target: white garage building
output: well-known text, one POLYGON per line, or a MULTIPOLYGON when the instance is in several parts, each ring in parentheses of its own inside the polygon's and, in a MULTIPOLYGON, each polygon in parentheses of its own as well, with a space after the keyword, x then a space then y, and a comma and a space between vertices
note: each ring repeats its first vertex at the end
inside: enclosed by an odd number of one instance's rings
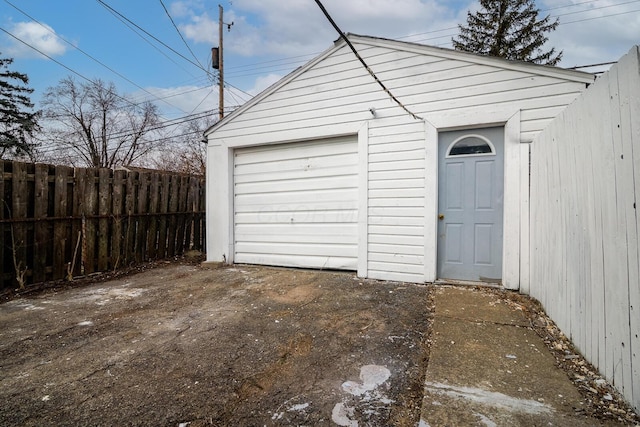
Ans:
POLYGON ((406 112, 385 93, 342 40, 262 93, 209 129, 207 171, 207 262, 243 263, 312 268, 355 270, 360 277, 429 283, 438 279, 501 282, 510 289, 528 287, 529 209, 529 142, 594 80, 591 74, 557 68, 503 60, 417 44, 350 34, 349 38, 374 73, 413 115, 406 112))

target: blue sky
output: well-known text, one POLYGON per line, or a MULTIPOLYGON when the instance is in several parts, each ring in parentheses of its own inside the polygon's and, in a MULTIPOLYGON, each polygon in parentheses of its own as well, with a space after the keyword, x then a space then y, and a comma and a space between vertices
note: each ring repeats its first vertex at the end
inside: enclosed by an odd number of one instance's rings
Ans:
MULTIPOLYGON (((47 87, 53 86, 68 75, 74 75, 76 79, 100 79, 115 83, 121 94, 127 94, 137 101, 151 100, 159 106, 165 119, 177 118, 200 111, 217 109, 218 95, 214 72, 208 75, 198 64, 210 71, 210 48, 218 45, 218 3, 225 9, 224 22, 234 24, 224 35, 225 61, 225 80, 231 85, 225 93, 225 104, 232 109, 332 45, 337 36, 313 0, 182 0, 0 0, 0 56, 14 58, 13 70, 27 74, 35 91, 31 98, 37 103, 47 87), (48 59, 4 32, 8 32, 54 59, 48 59), (136 25, 176 51, 179 55, 140 30, 136 25)), ((616 60, 640 41, 640 0, 538 0, 537 5, 544 13, 559 17, 561 26, 550 37, 550 45, 565 52, 561 66, 568 67, 616 60)), ((443 47, 451 47, 451 37, 456 35, 457 24, 465 22, 467 10, 478 8, 478 1, 448 0, 324 0, 323 3, 343 31, 417 42, 443 47)))

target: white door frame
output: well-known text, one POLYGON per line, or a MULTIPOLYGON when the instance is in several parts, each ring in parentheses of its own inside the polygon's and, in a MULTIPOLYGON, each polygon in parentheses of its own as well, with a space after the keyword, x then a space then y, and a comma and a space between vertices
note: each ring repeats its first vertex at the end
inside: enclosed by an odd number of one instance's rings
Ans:
POLYGON ((425 221, 425 281, 432 282, 437 279, 438 173, 438 131, 494 126, 504 126, 504 183, 503 254, 502 281, 504 288, 518 290, 521 286, 521 278, 528 277, 528 259, 524 259, 521 246, 528 245, 528 211, 522 212, 528 208, 528 173, 525 177, 521 170, 528 167, 528 146, 521 143, 520 132, 520 110, 498 108, 471 114, 458 115, 452 114, 427 116, 425 123, 426 168, 425 189, 426 210, 425 221), (527 222, 525 227, 523 221, 527 222))

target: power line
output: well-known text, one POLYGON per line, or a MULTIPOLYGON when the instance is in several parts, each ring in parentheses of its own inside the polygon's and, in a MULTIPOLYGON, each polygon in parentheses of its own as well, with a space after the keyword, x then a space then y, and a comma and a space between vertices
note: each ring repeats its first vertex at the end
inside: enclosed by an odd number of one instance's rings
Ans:
POLYGON ((128 28, 142 39, 153 48, 170 61, 183 70, 191 75, 195 77, 191 72, 186 69, 176 62, 173 58, 169 57, 166 53, 161 50, 141 34, 131 25, 114 11, 107 9, 107 11, 111 13, 115 18, 119 20, 128 28))
MULTIPOLYGON (((213 73, 212 73, 200 64, 194 62, 160 40, 128 18, 110 6, 102 0, 95 0, 99 3, 104 7, 111 12, 137 28, 174 53, 193 65, 204 71, 207 75, 213 77, 213 73)), ((224 83, 246 94, 251 97, 254 95, 249 94, 238 88, 232 85, 225 80, 224 83)))
POLYGON ((116 14, 123 19, 162 45, 180 57, 208 74, 212 74, 201 65, 191 60, 180 53, 144 29, 116 10, 110 6, 102 0, 95 0, 108 10, 116 14))
POLYGON ((204 68, 200 62, 187 43, 182 34, 178 28, 169 12, 164 3, 163 0, 159 0, 166 14, 170 20, 173 26, 185 45, 193 57, 200 66, 202 68, 204 68))
MULTIPOLYGON (((63 41, 89 58, 131 84, 145 92, 158 100, 161 100, 144 88, 131 80, 117 71, 113 69, 91 55, 72 43, 67 40, 63 37, 54 32, 48 27, 30 15, 7 0, 5 2, 24 15, 39 25, 47 31, 52 34, 57 38, 63 41)), ((167 101, 162 100, 166 103, 170 106, 178 109, 186 113, 178 107, 167 102, 167 101)))
MULTIPOLYGON (((168 127, 177 126, 190 122, 206 118, 212 114, 214 110, 207 110, 207 111, 190 115, 176 119, 168 120, 154 127, 148 129, 147 132, 157 131, 168 127)), ((130 131, 122 131, 106 135, 110 139, 117 138, 124 138, 134 136, 135 133, 130 131)), ((147 143, 156 142, 179 137, 184 135, 173 135, 170 137, 165 137, 154 140, 145 140, 140 142, 147 143)), ((40 153, 46 153, 54 151, 58 149, 59 145, 54 145, 49 147, 40 148, 40 153)), ((83 141, 77 141, 70 143, 74 144, 79 144, 83 141)))
POLYGON ((409 110, 389 91, 384 84, 375 74, 369 67, 350 41, 340 29, 332 18, 322 4, 320 0, 315 0, 316 3, 320 8, 325 16, 329 21, 340 36, 350 48, 364 67, 374 79, 382 88, 396 103, 416 120, 421 120, 421 118, 409 110))
MULTIPOLYGON (((563 13, 564 14, 553 15, 552 17, 554 18, 581 13, 585 13, 593 11, 598 10, 615 7, 633 3, 638 3, 640 0, 630 0, 632 1, 627 1, 610 5, 601 6, 579 11, 563 13)), ((632 12, 634 11, 626 11, 628 12, 623 12, 623 14, 625 13, 632 12)), ((608 15, 611 16, 616 16, 614 15, 608 15)))

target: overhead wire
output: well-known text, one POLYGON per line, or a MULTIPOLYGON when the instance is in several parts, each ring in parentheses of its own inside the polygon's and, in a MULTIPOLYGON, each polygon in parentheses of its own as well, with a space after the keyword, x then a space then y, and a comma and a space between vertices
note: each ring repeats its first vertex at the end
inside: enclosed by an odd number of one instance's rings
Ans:
POLYGON ((166 58, 171 62, 193 76, 193 74, 179 64, 172 58, 164 52, 142 35, 130 24, 123 18, 117 14, 114 10, 110 10, 108 7, 104 6, 115 18, 119 20, 132 31, 142 39, 153 48, 166 58))
POLYGON ((197 63, 188 58, 150 33, 146 30, 122 14, 106 3, 102 0, 95 0, 108 10, 116 14, 123 19, 138 29, 143 32, 154 40, 180 57, 193 65, 209 74, 210 72, 200 64, 197 63))
MULTIPOLYGON (((0 26, 0 31, 2 31, 11 37, 24 44, 30 48, 76 75, 90 83, 95 84, 94 81, 43 52, 42 51, 21 39, 0 26)), ((149 131, 157 130, 172 126, 176 126, 183 123, 203 118, 211 114, 215 110, 209 110, 202 113, 198 113, 199 117, 185 118, 181 121, 178 119, 167 120, 161 124, 153 128, 150 128, 149 131)), ((114 92, 113 95, 134 106, 139 107, 140 105, 134 103, 128 99, 114 92)), ((132 133, 116 133, 107 135, 111 138, 114 137, 130 136, 132 133)))
POLYGON ((322 4, 320 0, 315 0, 316 3, 337 32, 338 32, 340 36, 350 48, 360 62, 374 79, 382 88, 398 105, 415 119, 417 120, 421 120, 421 118, 412 112, 397 99, 377 76, 369 67, 353 45, 331 17, 328 12, 322 4))
MULTIPOLYGON (((209 117, 211 117, 216 110, 207 110, 203 112, 188 115, 180 118, 168 120, 148 129, 148 132, 151 132, 175 126, 177 128, 179 125, 209 117)), ((134 133, 130 131, 122 131, 120 132, 115 132, 107 135, 108 139, 115 138, 122 138, 132 136, 134 133)), ((40 149, 40 153, 48 153, 57 150, 59 145, 53 145, 50 147, 46 147, 40 149)), ((157 141, 169 139, 168 137, 163 137, 163 138, 154 141, 157 141)), ((183 135, 172 135, 173 139, 183 135)))
MULTIPOLYGON (((122 74, 102 62, 96 58, 58 34, 53 31, 48 27, 21 9, 16 6, 8 0, 3 0, 8 4, 15 9, 42 27, 48 32, 80 52, 92 60, 118 76, 124 80, 158 100, 161 100, 146 89, 131 80, 122 74)), ((163 100, 168 105, 186 113, 178 107, 163 100)))
POLYGON ((200 66, 202 68, 204 68, 190 47, 183 36, 165 5, 163 1, 164 0, 159 0, 159 1, 163 8, 166 14, 170 20, 173 26, 183 42, 193 57, 200 66))
MULTIPOLYGON (((640 0, 632 0, 619 3, 582 10, 555 15, 550 15, 551 18, 573 15, 608 8, 640 2, 640 0)), ((573 21, 559 22, 559 26, 606 18, 639 12, 640 10, 631 10, 629 11, 579 19, 573 21)), ((454 37, 459 33, 455 32, 441 36, 412 40, 417 43, 444 38, 454 37)), ((541 12, 590 3, 600 0, 591 0, 579 3, 566 5, 543 10, 541 12)), ((423 33, 415 34, 409 36, 405 36, 402 38, 415 37, 416 35, 427 34, 448 30, 458 29, 458 27, 449 27, 448 29, 436 30, 423 33)), ((449 46, 452 42, 448 41, 447 43, 442 43, 434 45, 440 47, 449 46)))
MULTIPOLYGON (((141 31, 163 46, 170 50, 177 55, 188 62, 205 72, 207 76, 213 77, 213 73, 198 63, 194 62, 180 53, 134 22, 123 14, 119 12, 102 0, 95 0, 99 3, 105 8, 125 21, 141 31)), ((237 88, 225 80, 225 84, 235 88, 237 90, 244 93, 250 97, 253 97, 253 95, 249 94, 241 89, 237 88)))

